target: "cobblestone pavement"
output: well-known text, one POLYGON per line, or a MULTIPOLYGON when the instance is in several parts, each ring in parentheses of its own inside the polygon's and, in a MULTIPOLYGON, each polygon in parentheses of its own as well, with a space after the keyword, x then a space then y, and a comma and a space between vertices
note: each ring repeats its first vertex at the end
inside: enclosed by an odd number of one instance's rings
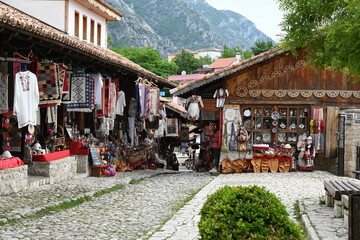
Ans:
MULTIPOLYGON (((320 198, 324 197, 324 191, 323 180, 328 179, 339 178, 327 172, 317 171, 314 172, 301 172, 279 173, 274 174, 270 173, 244 173, 238 174, 220 175, 203 189, 156 233, 151 236, 150 240, 170 239, 175 240, 182 239, 191 240, 200 238, 198 231, 197 225, 200 219, 199 212, 207 196, 215 191, 220 187, 227 185, 235 186, 238 185, 256 185, 263 186, 270 191, 276 194, 282 201, 285 205, 291 217, 295 218, 294 204, 298 199, 302 206, 302 211, 307 220, 309 219, 307 226, 310 233, 313 232, 311 239, 336 240, 340 239, 343 240, 348 239, 348 234, 343 225, 343 218, 333 218, 333 208, 320 205, 320 198)), ((353 179, 358 182, 360 181, 353 179)))
POLYGON ((279 197, 286 206, 291 217, 295 217, 294 204, 296 200, 300 200, 304 216, 307 220, 312 239, 343 240, 347 239, 347 232, 343 226, 343 218, 333 218, 333 209, 319 204, 320 200, 324 195, 323 179, 339 178, 327 172, 318 171, 312 172, 268 173, 247 173, 222 175, 214 177, 206 173, 176 172, 178 174, 165 174, 173 171, 147 170, 127 173, 121 173, 114 177, 88 178, 78 179, 40 188, 31 192, 14 194, 0 197, 0 219, 10 219, 32 214, 44 207, 67 201, 76 199, 82 196, 89 196, 98 191, 119 184, 126 184, 123 189, 96 198, 68 210, 36 219, 25 219, 15 224, 8 224, 0 227, 0 239, 121 239, 146 239, 155 240, 164 239, 183 240, 199 239, 199 235, 197 225, 200 219, 199 212, 207 196, 223 185, 255 185, 264 186, 279 197), (184 201, 193 195, 197 190, 201 190, 189 202, 174 214, 184 201), (145 179, 137 184, 128 184, 131 179, 145 179))
POLYGON ((25 219, 15 224, 7 224, 0 227, 0 239, 119 239, 146 239, 150 235, 175 213, 176 208, 181 207, 181 204, 214 178, 209 173, 182 173, 170 171, 149 171, 136 171, 129 173, 125 173, 125 176, 118 175, 114 177, 102 178, 88 178, 70 181, 50 186, 32 192, 15 194, 0 197, 0 205, 2 214, 10 218, 14 216, 21 217, 24 207, 28 214, 33 213, 43 207, 66 201, 73 200, 81 196, 90 195, 99 190, 113 186, 122 182, 126 186, 122 189, 91 200, 75 207, 55 214, 42 217, 38 219, 25 219), (128 184, 131 179, 139 179, 144 178, 139 184, 128 184), (171 172, 175 174, 163 174, 171 172))

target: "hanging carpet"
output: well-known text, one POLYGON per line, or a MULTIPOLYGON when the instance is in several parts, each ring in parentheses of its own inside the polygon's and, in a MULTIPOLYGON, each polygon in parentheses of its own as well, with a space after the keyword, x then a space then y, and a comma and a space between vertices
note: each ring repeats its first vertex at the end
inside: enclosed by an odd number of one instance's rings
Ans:
POLYGON ((93 93, 92 85, 90 79, 90 75, 83 73, 75 73, 71 75, 71 103, 67 104, 67 110, 69 111, 80 112, 91 112, 93 107, 92 100, 93 99, 91 96, 93 93))
POLYGON ((61 100, 61 98, 59 86, 58 69, 58 65, 56 63, 50 62, 39 62, 37 68, 37 74, 39 90, 39 106, 43 105, 54 104, 60 104, 61 100))

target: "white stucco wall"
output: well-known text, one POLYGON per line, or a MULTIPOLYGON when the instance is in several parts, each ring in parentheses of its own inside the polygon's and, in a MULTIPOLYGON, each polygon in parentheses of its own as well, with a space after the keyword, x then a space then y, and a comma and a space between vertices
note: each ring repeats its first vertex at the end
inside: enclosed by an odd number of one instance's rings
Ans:
POLYGON ((3 2, 20 10, 52 26, 58 29, 67 33, 71 36, 75 36, 75 10, 79 13, 80 17, 79 26, 79 39, 84 40, 83 31, 83 15, 87 16, 87 42, 91 43, 90 42, 90 31, 91 27, 90 22, 92 18, 94 21, 94 45, 97 45, 98 42, 97 37, 98 37, 97 30, 98 23, 101 24, 101 42, 100 47, 107 48, 107 28, 106 19, 78 3, 73 0, 69 0, 68 9, 66 9, 67 5, 65 0, 4 0, 3 2), (68 18, 66 18, 66 13, 68 13, 68 18), (66 19, 68 19, 68 23, 66 23, 66 19))
POLYGON ((43 0, 2 0, 4 3, 14 7, 40 20, 60 30, 65 31, 65 1, 43 0))
POLYGON ((199 52, 197 53, 199 57, 202 57, 209 56, 213 59, 216 59, 220 57, 221 56, 221 52, 215 51, 201 51, 203 52, 199 52))
POLYGON ((79 34, 79 39, 83 40, 84 39, 83 32, 83 15, 87 16, 88 25, 87 30, 87 42, 90 42, 90 22, 92 18, 95 22, 95 26, 94 31, 95 31, 94 38, 94 44, 97 45, 97 26, 99 22, 101 25, 101 47, 106 48, 107 46, 107 26, 105 18, 102 17, 91 11, 73 0, 69 0, 69 17, 68 34, 72 36, 75 36, 75 11, 79 12, 80 13, 79 34))

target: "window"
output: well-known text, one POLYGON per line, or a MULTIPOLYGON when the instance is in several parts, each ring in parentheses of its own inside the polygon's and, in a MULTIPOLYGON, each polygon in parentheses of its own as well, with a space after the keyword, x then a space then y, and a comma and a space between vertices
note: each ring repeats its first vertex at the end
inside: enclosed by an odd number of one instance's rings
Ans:
POLYGON ((95 31, 95 22, 92 18, 91 20, 90 27, 90 42, 93 43, 94 43, 95 31))
POLYGON ((77 37, 79 37, 79 29, 80 25, 79 27, 80 21, 80 15, 79 13, 75 11, 75 15, 74 18, 75 16, 74 23, 75 23, 74 28, 74 35, 77 37))
POLYGON ((309 131, 308 127, 309 125, 309 106, 275 106, 269 105, 267 106, 246 106, 242 107, 243 123, 245 127, 253 138, 253 143, 258 144, 262 143, 269 144, 286 144, 284 143, 296 144, 299 136, 309 131))
POLYGON ((83 15, 83 40, 87 40, 87 31, 88 33, 87 28, 87 16, 83 15))
POLYGON ((101 29, 101 24, 98 23, 97 26, 97 45, 101 46, 101 33, 102 27, 101 29))

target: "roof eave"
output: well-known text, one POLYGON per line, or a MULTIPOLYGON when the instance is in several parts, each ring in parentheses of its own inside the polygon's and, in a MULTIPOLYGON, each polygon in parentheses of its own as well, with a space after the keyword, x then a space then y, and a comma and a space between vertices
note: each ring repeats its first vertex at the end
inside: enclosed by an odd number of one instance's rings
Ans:
MULTIPOLYGON (((243 61, 239 63, 226 68, 218 72, 214 75, 208 78, 206 78, 206 76, 198 81, 191 83, 187 86, 180 90, 172 89, 173 91, 170 90, 170 93, 174 96, 180 96, 189 92, 197 88, 228 76, 251 66, 262 62, 281 54, 285 52, 286 52, 286 50, 280 49, 275 49, 277 50, 273 50, 267 51, 271 53, 265 55, 262 57, 258 57, 256 56, 249 59, 243 60, 243 61)), ((259 56, 263 54, 259 54, 258 56, 259 56)))

